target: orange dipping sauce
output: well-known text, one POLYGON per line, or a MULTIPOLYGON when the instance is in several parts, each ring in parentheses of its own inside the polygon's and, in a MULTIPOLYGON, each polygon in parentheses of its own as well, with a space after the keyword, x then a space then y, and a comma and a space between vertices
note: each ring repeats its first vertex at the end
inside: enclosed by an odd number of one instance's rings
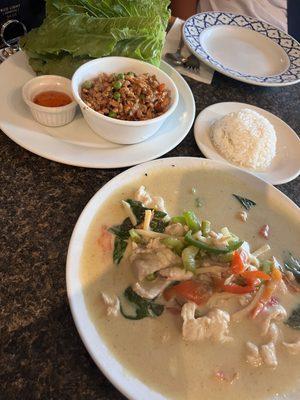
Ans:
POLYGON ((71 103, 72 101, 71 97, 65 93, 57 91, 46 91, 40 93, 34 97, 33 102, 41 106, 48 107, 60 107, 65 106, 71 103))

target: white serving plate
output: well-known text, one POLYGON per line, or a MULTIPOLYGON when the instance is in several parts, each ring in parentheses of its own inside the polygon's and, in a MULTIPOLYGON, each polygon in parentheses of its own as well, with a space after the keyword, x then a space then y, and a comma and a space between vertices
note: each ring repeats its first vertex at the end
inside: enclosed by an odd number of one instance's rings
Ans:
POLYGON ((300 140, 295 131, 279 118, 273 114, 263 109, 246 103, 231 102, 215 103, 200 112, 196 119, 194 127, 194 134, 197 145, 203 154, 208 158, 226 163, 245 170, 274 185, 286 183, 296 178, 300 173, 300 140), (277 139, 276 154, 270 166, 265 171, 258 171, 248 168, 243 168, 231 163, 222 156, 215 148, 210 138, 210 130, 213 123, 227 114, 233 112, 237 112, 244 108, 248 108, 258 112, 268 119, 274 127, 277 135, 277 139))
POLYGON ((170 66, 163 61, 161 67, 173 80, 179 92, 179 102, 176 109, 155 135, 143 142, 132 145, 120 145, 114 144, 96 135, 88 126, 79 110, 73 121, 69 124, 61 127, 53 128, 43 126, 34 121, 27 106, 22 99, 22 86, 35 75, 28 63, 26 55, 21 51, 10 57, 0 65, 0 96, 1 100, 0 115, 0 129, 15 142, 24 148, 47 159, 62 163, 81 167, 98 168, 115 168, 131 166, 162 156, 179 144, 188 133, 193 123, 195 115, 195 106, 193 94, 184 79, 170 66))
MULTIPOLYGON (((233 172, 237 179, 246 182, 249 187, 266 194, 266 200, 271 208, 275 206, 284 209, 296 219, 299 219, 299 209, 292 201, 277 189, 264 181, 244 171, 216 161, 189 157, 179 157, 177 158, 168 158, 156 160, 133 167, 118 175, 101 188, 88 203, 82 212, 76 224, 70 241, 67 259, 66 272, 67 290, 71 311, 78 331, 85 346, 95 363, 116 388, 131 400, 167 400, 166 398, 143 383, 127 371, 109 349, 94 325, 86 307, 80 279, 80 260, 83 249, 83 244, 90 226, 99 209, 120 186, 127 185, 143 176, 147 172, 159 171, 166 167, 188 170, 217 170, 233 172)), ((288 398, 288 400, 298 400, 297 394, 288 398)), ((146 355, 141 356, 142 363, 146 355)))
POLYGON ((184 39, 190 50, 205 63, 216 70, 232 78, 248 83, 265 86, 282 86, 294 84, 300 81, 300 44, 288 34, 267 23, 252 17, 223 12, 206 12, 192 16, 185 22, 183 30, 184 34, 184 39))

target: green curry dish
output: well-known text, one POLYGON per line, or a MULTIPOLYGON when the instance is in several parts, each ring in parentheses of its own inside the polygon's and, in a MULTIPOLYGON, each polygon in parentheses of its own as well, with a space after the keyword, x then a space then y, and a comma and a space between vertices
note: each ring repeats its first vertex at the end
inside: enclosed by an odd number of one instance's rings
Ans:
POLYGON ((160 304, 155 303, 155 301, 146 299, 143 298, 133 291, 133 289, 129 286, 124 292, 124 296, 128 301, 134 305, 135 309, 135 315, 130 315, 125 313, 122 305, 120 301, 120 311, 123 317, 127 319, 134 320, 139 320, 148 317, 154 318, 160 316, 164 310, 164 306, 160 304))
POLYGON ((286 321, 285 323, 290 327, 294 329, 300 330, 300 303, 297 308, 294 309, 289 317, 286 321))
POLYGON ((256 202, 247 198, 239 196, 240 195, 232 194, 240 203, 243 207, 245 210, 249 211, 252 207, 256 206, 256 202))

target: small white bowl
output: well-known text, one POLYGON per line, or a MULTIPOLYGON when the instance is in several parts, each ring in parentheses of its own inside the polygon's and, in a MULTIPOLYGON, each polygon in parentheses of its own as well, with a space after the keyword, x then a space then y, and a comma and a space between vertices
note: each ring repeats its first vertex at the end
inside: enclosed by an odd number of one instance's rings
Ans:
POLYGON ((72 84, 73 96, 78 103, 85 119, 87 123, 95 133, 109 141, 120 144, 132 144, 141 142, 154 135, 169 116, 174 112, 177 105, 179 97, 177 88, 171 78, 157 67, 142 61, 125 57, 105 57, 90 61, 81 66, 74 74, 72 80, 72 84), (81 86, 85 81, 95 78, 101 73, 119 73, 131 71, 137 74, 148 73, 155 75, 160 83, 164 83, 171 93, 171 103, 167 111, 159 117, 143 121, 128 121, 115 119, 102 115, 86 105, 80 96, 81 86))
POLYGON ((25 84, 22 91, 23 99, 30 109, 33 116, 36 121, 43 125, 54 127, 65 125, 72 121, 75 115, 77 105, 73 98, 71 84, 71 80, 60 76, 52 75, 43 75, 32 79, 25 84), (57 107, 47 107, 36 104, 33 101, 34 97, 40 93, 51 90, 63 92, 70 96, 73 101, 65 106, 57 107))

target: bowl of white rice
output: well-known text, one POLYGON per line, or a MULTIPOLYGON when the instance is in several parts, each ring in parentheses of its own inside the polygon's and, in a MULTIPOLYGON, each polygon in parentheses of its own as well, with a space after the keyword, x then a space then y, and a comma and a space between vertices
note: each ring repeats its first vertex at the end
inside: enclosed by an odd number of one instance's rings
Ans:
POLYGON ((259 113, 249 108, 244 108, 237 112, 232 112, 215 121, 211 128, 210 135, 212 143, 218 152, 226 159, 230 162, 240 167, 249 168, 259 171, 268 168, 276 154, 276 143, 277 141, 275 129, 268 119, 259 113))

